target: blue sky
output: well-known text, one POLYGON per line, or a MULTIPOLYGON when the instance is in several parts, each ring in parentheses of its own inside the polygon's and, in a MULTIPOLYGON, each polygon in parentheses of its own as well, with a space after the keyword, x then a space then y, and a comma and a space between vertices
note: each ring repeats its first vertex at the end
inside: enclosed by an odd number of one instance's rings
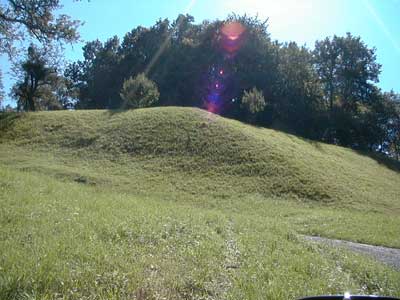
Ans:
MULTIPOLYGON (((261 19, 269 18, 269 27, 272 38, 281 41, 293 41, 313 47, 315 41, 334 34, 343 35, 347 32, 360 36, 371 47, 377 47, 378 61, 382 66, 382 70, 380 86, 383 90, 394 90, 400 93, 400 0, 217 0, 145 0, 117 0, 113 1, 103 0, 96 0, 77 2, 69 1, 61 1, 64 5, 62 12, 70 15, 85 22, 84 26, 80 29, 82 40, 87 41, 98 39, 104 41, 114 35, 121 37, 127 32, 138 25, 147 26, 154 24, 157 19, 164 18, 175 19, 179 13, 189 13, 195 17, 196 22, 200 22, 205 19, 223 19, 231 12, 242 14, 258 15, 261 19)), ((8 74, 9 66, 7 57, 3 56, 0 60, 0 65, 3 72, 3 80, 7 94, 13 82, 8 74)), ((68 60, 73 61, 82 58, 82 43, 76 43, 73 47, 67 46, 65 55, 68 60)), ((5 103, 10 103, 9 98, 5 103)))

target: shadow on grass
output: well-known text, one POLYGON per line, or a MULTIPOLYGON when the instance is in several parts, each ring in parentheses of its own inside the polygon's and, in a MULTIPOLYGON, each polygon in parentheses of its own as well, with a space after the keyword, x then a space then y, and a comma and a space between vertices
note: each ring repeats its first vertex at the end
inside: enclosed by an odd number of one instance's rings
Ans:
POLYGON ((321 141, 316 138, 315 139, 311 138, 307 138, 297 133, 293 130, 288 129, 290 128, 279 127, 273 126, 275 127, 266 127, 287 134, 287 137, 292 141, 296 143, 298 139, 299 140, 300 140, 307 143, 311 145, 318 150, 323 153, 326 153, 326 150, 320 145, 325 143, 321 141))
MULTIPOLYGON (((372 159, 390 169, 396 172, 400 172, 400 161, 398 161, 382 153, 375 152, 364 150, 360 150, 342 146, 338 146, 354 151, 359 155, 367 157, 372 159)), ((326 152, 321 145, 322 142, 311 140, 301 137, 299 137, 301 140, 306 142, 313 146, 320 151, 324 153, 326 153, 326 152)), ((334 144, 330 144, 328 145, 332 145, 334 144)))
POLYGON ((21 117, 22 117, 23 113, 11 112, 1 112, 0 115, 0 134, 13 127, 15 121, 21 117))
POLYGON ((122 113, 127 112, 131 109, 124 109, 121 108, 117 109, 108 109, 107 112, 110 116, 117 114, 118 114, 122 113))
POLYGON ((400 173, 400 161, 396 161, 396 160, 385 155, 386 154, 370 152, 358 150, 354 150, 357 154, 361 155, 366 156, 373 159, 380 164, 384 165, 390 169, 392 170, 400 173))
POLYGON ((290 130, 278 129, 272 128, 274 129, 286 133, 288 137, 292 140, 299 139, 311 145, 316 149, 325 154, 327 153, 326 149, 321 145, 324 144, 341 147, 351 150, 355 152, 360 155, 373 159, 377 162, 396 172, 400 172, 400 162, 382 153, 375 152, 364 150, 360 150, 338 145, 331 144, 320 141, 307 138, 297 135, 290 130))
POLYGON ((295 136, 298 138, 304 142, 305 142, 311 145, 318 150, 324 153, 326 153, 326 152, 321 145, 323 142, 316 140, 309 139, 299 136, 295 136))

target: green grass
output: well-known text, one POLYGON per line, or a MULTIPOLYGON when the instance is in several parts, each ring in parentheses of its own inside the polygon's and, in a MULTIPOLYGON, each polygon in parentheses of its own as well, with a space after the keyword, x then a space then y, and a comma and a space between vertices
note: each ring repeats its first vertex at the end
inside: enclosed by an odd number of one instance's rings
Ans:
POLYGON ((198 109, 180 108, 156 108, 121 112, 104 111, 44 112, 18 115, 0 114, 0 299, 293 299, 298 296, 326 293, 335 294, 349 290, 355 293, 370 293, 400 296, 400 273, 363 256, 346 251, 308 243, 301 238, 300 234, 313 234, 399 248, 400 173, 376 160, 347 149, 313 142, 273 130, 257 128, 209 114, 198 109))

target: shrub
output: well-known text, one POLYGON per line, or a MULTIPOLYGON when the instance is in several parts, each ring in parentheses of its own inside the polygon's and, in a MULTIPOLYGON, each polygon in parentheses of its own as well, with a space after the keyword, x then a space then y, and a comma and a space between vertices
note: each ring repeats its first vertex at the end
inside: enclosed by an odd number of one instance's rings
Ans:
POLYGON ((141 108, 148 107, 154 104, 158 101, 159 97, 159 92, 156 84, 145 76, 146 75, 142 73, 133 78, 131 77, 123 82, 123 86, 120 93, 121 98, 124 100, 123 104, 123 108, 141 108))
POLYGON ((252 114, 255 114, 264 110, 266 103, 262 92, 257 89, 258 88, 252 87, 254 88, 249 91, 244 91, 244 92, 241 103, 242 103, 242 107, 243 107, 252 114))

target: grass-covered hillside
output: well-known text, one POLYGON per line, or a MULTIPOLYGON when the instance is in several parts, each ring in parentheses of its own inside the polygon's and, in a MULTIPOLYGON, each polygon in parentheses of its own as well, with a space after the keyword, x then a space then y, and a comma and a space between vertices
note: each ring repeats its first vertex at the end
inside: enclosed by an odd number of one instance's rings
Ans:
POLYGON ((254 127, 220 117, 198 109, 170 107, 124 111, 66 111, 0 115, 0 299, 11 299, 291 299, 303 295, 345 292, 376 293, 400 296, 400 273, 373 260, 338 249, 310 244, 302 239, 301 234, 313 234, 400 248, 400 172, 395 166, 344 148, 313 142, 278 131, 254 127))
MULTIPOLYGON (((159 173, 178 172, 189 177, 201 175, 219 178, 224 177, 221 183, 238 192, 268 195, 287 195, 322 202, 357 206, 372 205, 379 209, 387 209, 400 214, 400 201, 396 201, 400 192, 400 178, 399 173, 366 156, 360 155, 351 150, 310 141, 273 130, 257 128, 217 116, 198 109, 184 108, 156 108, 122 112, 102 111, 46 112, 5 116, 1 121, 2 130, 0 136, 1 143, 35 151, 42 153, 55 152, 65 159, 69 156, 87 161, 89 159, 105 159, 126 165, 142 166, 145 170, 159 173), (240 181, 240 185, 232 184, 240 181)), ((193 189, 202 188, 193 182, 193 189)))

